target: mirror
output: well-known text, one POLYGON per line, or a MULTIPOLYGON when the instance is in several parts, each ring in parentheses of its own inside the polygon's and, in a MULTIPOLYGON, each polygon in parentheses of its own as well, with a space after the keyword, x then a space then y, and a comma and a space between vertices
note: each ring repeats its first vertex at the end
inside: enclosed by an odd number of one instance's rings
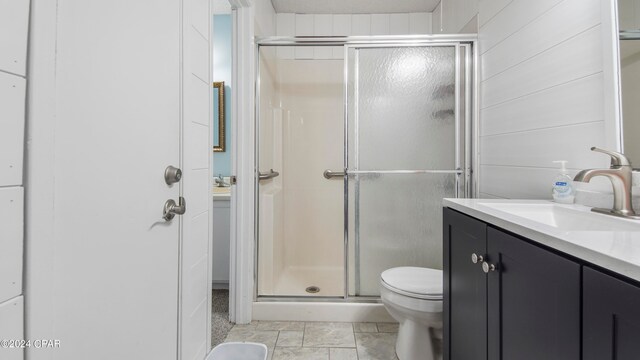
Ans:
POLYGON ((213 152, 225 152, 226 147, 225 126, 225 100, 224 89, 225 87, 224 82, 213 82, 214 92, 214 143, 213 152))
POLYGON ((624 153, 631 159, 635 168, 640 167, 640 0, 618 0, 618 25, 620 33, 619 52, 622 112, 624 153))

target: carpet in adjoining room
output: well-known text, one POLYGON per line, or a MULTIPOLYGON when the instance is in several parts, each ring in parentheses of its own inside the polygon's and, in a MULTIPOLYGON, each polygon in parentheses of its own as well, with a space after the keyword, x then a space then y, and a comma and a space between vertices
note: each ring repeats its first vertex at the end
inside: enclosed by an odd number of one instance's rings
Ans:
POLYGON ((234 324, 229 321, 229 291, 225 289, 214 289, 212 292, 212 346, 213 347, 223 342, 234 324))

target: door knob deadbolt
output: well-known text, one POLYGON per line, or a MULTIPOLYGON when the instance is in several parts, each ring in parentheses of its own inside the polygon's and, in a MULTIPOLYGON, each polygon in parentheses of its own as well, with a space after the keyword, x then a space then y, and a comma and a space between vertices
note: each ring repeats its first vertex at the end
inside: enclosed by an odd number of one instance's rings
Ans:
POLYGON ((164 176, 165 180, 165 182, 169 185, 176 183, 180 181, 182 176, 182 170, 173 166, 168 166, 165 170, 164 176))
POLYGON ((163 217, 166 221, 170 221, 177 215, 183 215, 186 211, 186 203, 183 197, 179 197, 179 205, 172 199, 166 200, 163 211, 163 217))

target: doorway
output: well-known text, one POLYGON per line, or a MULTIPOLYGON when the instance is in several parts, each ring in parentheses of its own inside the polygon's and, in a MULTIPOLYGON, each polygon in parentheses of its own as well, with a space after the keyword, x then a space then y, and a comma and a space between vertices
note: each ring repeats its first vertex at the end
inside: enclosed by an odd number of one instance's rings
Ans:
POLYGON ((230 321, 229 310, 231 219, 231 206, 233 193, 232 178, 232 134, 231 129, 232 109, 231 105, 235 90, 232 73, 233 63, 232 53, 233 29, 233 16, 231 6, 227 0, 213 1, 212 30, 213 47, 212 53, 213 83, 213 140, 212 144, 213 160, 213 172, 212 207, 213 227, 211 255, 212 263, 211 274, 212 278, 210 291, 212 295, 211 312, 211 346, 214 347, 223 342, 233 325, 230 321))

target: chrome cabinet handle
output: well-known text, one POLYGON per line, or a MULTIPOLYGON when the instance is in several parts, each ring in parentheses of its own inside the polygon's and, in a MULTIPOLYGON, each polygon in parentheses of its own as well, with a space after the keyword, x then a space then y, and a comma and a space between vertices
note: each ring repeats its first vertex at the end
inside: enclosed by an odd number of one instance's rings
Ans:
POLYGON ((471 256, 471 260, 473 264, 482 263, 483 263, 484 259, 485 258, 481 255, 477 255, 476 253, 473 253, 471 256))
POLYGON ((186 210, 186 202, 183 197, 179 197, 179 205, 172 199, 166 200, 163 211, 163 217, 166 221, 170 221, 177 215, 181 215, 185 214, 186 210))
POLYGON ((490 272, 496 271, 497 269, 497 267, 493 264, 491 264, 487 262, 483 262, 482 264, 482 268, 484 272, 488 274, 490 272))
POLYGON ((274 169, 269 169, 271 170, 267 173, 264 173, 258 172, 258 176, 259 180, 266 180, 274 178, 278 176, 279 176, 279 172, 272 170, 274 169))
POLYGON ((347 174, 346 173, 345 171, 332 171, 327 169, 323 172, 323 176, 327 179, 331 179, 335 177, 343 177, 347 174))

